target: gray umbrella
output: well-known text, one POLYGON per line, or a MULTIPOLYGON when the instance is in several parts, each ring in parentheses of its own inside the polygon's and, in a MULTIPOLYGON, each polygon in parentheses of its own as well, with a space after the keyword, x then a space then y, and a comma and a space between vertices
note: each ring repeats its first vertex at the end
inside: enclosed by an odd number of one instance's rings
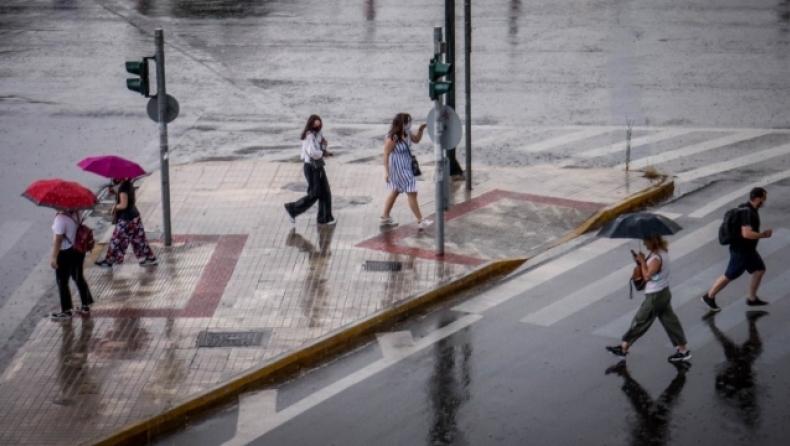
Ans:
POLYGON ((683 228, 676 223, 662 215, 651 213, 631 213, 620 215, 614 220, 609 222, 598 232, 597 236, 612 238, 619 238, 642 239, 675 234, 683 228))

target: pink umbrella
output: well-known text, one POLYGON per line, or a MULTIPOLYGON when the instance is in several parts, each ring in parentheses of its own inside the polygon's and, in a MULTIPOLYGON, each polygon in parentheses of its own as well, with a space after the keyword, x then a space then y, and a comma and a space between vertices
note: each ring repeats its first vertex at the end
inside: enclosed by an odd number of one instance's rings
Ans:
POLYGON ((145 172, 142 167, 135 163, 126 159, 117 156, 109 155, 104 156, 90 157, 84 159, 76 165, 86 171, 108 178, 136 178, 145 174, 145 172))

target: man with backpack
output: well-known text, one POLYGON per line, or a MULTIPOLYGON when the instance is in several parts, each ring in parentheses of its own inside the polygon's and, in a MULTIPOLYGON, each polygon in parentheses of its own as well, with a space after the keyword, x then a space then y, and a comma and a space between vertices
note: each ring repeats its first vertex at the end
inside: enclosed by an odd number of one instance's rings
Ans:
POLYGON ((746 304, 750 306, 762 306, 768 303, 762 300, 756 294, 765 271, 765 264, 756 249, 759 239, 772 237, 772 229, 760 230, 760 220, 758 210, 767 200, 767 191, 760 187, 756 187, 750 191, 749 202, 741 205, 734 210, 729 211, 726 215, 720 231, 720 243, 729 244, 730 260, 725 274, 719 277, 708 292, 702 297, 702 301, 706 304, 711 311, 717 312, 721 309, 715 302, 715 296, 731 282, 746 272, 752 275, 749 294, 746 304))

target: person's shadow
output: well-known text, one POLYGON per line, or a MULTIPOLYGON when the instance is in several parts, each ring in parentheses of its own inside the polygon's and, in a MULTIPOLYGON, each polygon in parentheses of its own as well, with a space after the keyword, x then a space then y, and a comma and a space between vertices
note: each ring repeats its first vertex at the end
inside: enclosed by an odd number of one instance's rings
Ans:
POLYGON ((296 248, 301 252, 308 254, 309 267, 304 281, 300 298, 300 305, 308 321, 308 327, 318 327, 323 325, 325 321, 323 319, 328 308, 327 271, 330 263, 331 247, 335 226, 324 226, 317 229, 319 239, 317 248, 294 229, 291 230, 286 241, 287 246, 296 248))
POLYGON ((717 394, 726 402, 738 409, 743 424, 750 429, 756 428, 759 421, 759 407, 757 401, 755 374, 753 367, 755 361, 762 352, 762 342, 756 327, 756 321, 760 318, 769 314, 765 311, 748 311, 746 315, 749 329, 749 338, 741 345, 736 344, 716 327, 713 314, 708 315, 705 319, 716 339, 723 348, 726 359, 726 362, 719 364, 717 368, 715 387, 717 394))
POLYGON ((636 446, 655 445, 666 445, 669 435, 669 428, 671 417, 671 412, 678 399, 679 395, 686 383, 686 373, 692 365, 686 362, 671 363, 677 370, 677 374, 658 399, 654 400, 646 390, 630 375, 624 360, 606 369, 605 374, 616 374, 624 379, 622 389, 638 416, 637 423, 632 429, 632 444, 636 446))

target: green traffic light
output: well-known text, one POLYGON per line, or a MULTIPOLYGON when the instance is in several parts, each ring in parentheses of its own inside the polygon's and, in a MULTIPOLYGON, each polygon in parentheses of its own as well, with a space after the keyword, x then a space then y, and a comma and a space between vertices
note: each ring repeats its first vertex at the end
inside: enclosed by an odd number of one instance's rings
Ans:
POLYGON ((450 72, 452 68, 452 64, 439 62, 434 59, 432 59, 429 64, 429 81, 436 81, 440 78, 446 75, 450 72))
POLYGON ((436 100, 440 96, 449 92, 451 88, 452 82, 429 82, 429 95, 431 100, 436 100))
POLYGON ((145 97, 149 97, 149 84, 148 63, 147 59, 144 58, 142 62, 126 62, 125 67, 127 72, 139 76, 137 79, 127 79, 127 87, 129 90, 137 92, 141 94, 145 97))

